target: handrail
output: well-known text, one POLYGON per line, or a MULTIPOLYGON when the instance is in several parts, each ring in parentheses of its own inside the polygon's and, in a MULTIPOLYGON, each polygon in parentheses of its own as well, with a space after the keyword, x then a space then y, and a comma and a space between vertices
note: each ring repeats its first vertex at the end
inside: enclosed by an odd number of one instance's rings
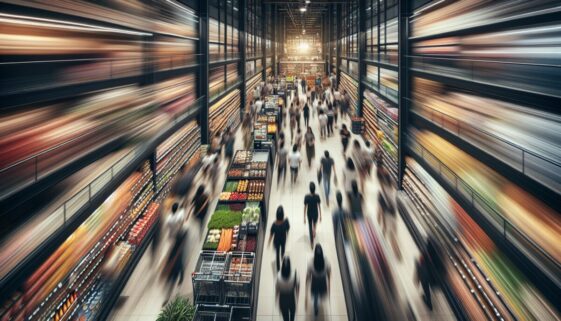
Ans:
MULTIPOLYGON (((519 150, 521 153, 522 164, 521 165, 522 173, 527 176, 526 169, 525 154, 528 154, 543 161, 555 166, 555 167, 559 168, 559 172, 561 172, 561 162, 555 160, 539 154, 515 143, 489 132, 474 127, 464 121, 456 119, 456 118, 425 104, 422 104, 422 108, 430 109, 431 114, 431 118, 429 121, 443 129, 452 132, 444 126, 444 119, 445 117, 456 122, 458 129, 458 131, 454 134, 461 138, 461 134, 462 124, 464 124, 464 128, 468 128, 481 133, 519 150), (440 123, 434 122, 434 114, 436 113, 440 115, 440 123)), ((412 108, 411 111, 421 117, 427 119, 412 108)), ((406 97, 406 99, 412 103, 417 103, 413 100, 406 97)))
MULTIPOLYGON (((486 211, 498 218, 502 229, 502 235, 505 241, 512 243, 507 236, 513 232, 513 231, 536 250, 542 257, 546 259, 559 271, 561 270, 561 263, 556 261, 554 258, 519 229, 504 217, 503 214, 493 208, 486 199, 473 189, 473 188, 433 154, 408 134, 408 142, 410 142, 409 151, 421 158, 425 164, 433 169, 439 175, 441 180, 450 182, 450 179, 443 176, 442 169, 446 169, 447 173, 454 177, 454 186, 450 186, 469 203, 473 209, 477 209, 484 215, 486 211), (425 155, 430 156, 438 165, 438 169, 433 168, 428 160, 426 160, 425 155), (457 187, 460 186, 468 191, 469 199, 465 199, 465 193, 457 187), (475 205, 477 200, 480 206, 475 205), (482 204, 485 209, 480 209, 482 204), (420 153, 416 149, 420 151, 420 153)), ((492 222, 493 218, 485 215, 492 222)), ((493 224, 496 228, 498 224, 493 224)))

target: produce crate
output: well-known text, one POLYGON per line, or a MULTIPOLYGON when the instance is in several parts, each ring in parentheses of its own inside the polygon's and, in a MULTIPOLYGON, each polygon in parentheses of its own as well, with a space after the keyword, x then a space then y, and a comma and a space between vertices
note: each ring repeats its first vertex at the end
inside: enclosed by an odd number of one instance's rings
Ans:
POLYGON ((210 304, 219 304, 222 300, 222 282, 224 274, 228 261, 227 253, 210 251, 201 251, 195 272, 193 272, 192 277, 194 297, 194 303, 199 304, 203 303, 210 304))
POLYGON ((224 298, 225 304, 234 305, 251 305, 252 301, 252 296, 253 276, 255 265, 255 254, 248 252, 232 252, 229 259, 228 266, 224 274, 224 298))

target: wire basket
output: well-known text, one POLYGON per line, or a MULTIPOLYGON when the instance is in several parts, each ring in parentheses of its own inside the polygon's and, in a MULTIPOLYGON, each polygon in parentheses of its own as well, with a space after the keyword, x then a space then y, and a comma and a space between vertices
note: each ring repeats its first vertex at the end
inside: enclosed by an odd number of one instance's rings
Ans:
POLYGON ((226 269, 224 273, 224 298, 225 304, 236 305, 251 305, 252 299, 253 276, 255 265, 255 254, 250 252, 232 252, 226 269))
POLYGON ((227 253, 223 252, 205 251, 201 251, 195 272, 192 275, 193 288, 194 294, 194 304, 200 304, 204 303, 209 304, 220 304, 222 297, 222 282, 228 261, 227 253))

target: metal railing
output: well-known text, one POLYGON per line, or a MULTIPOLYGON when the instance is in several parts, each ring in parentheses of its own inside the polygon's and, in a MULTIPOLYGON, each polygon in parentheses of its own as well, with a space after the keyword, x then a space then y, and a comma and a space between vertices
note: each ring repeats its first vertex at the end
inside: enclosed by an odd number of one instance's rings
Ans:
POLYGON ((500 232, 505 241, 512 244, 521 251, 552 280, 555 281, 557 286, 561 285, 559 278, 561 269, 561 264, 517 227, 511 223, 508 219, 488 202, 488 197, 483 196, 477 192, 467 183, 412 137, 408 134, 409 151, 416 156, 438 176, 439 180, 447 183, 450 188, 467 203, 474 210, 476 210, 488 219, 489 223, 500 232))
MULTIPOLYGON (((444 130, 476 146, 480 149, 499 159, 526 176, 530 177, 560 194, 561 192, 561 163, 555 160, 551 159, 529 150, 522 146, 484 130, 476 128, 465 122, 448 115, 429 106, 423 104, 420 111, 415 108, 411 108, 411 111, 419 116, 424 118, 444 130), (470 132, 475 132, 485 139, 478 140, 474 139, 470 132)), ((417 104, 412 99, 406 98, 412 104, 417 104)))

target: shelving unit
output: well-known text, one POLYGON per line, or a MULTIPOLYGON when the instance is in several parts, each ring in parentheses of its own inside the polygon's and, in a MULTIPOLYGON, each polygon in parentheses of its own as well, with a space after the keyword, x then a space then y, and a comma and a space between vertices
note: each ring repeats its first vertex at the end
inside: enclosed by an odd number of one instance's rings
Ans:
POLYGON ((358 109, 359 100, 358 99, 358 81, 353 78, 346 73, 341 71, 340 76, 340 80, 339 89, 340 91, 345 90, 348 94, 351 99, 350 104, 350 112, 354 115, 358 109))
POLYGON ((212 134, 224 131, 222 130, 229 126, 234 131, 240 123, 240 108, 241 104, 240 97, 240 92, 238 89, 234 89, 209 107, 209 132, 212 134))

